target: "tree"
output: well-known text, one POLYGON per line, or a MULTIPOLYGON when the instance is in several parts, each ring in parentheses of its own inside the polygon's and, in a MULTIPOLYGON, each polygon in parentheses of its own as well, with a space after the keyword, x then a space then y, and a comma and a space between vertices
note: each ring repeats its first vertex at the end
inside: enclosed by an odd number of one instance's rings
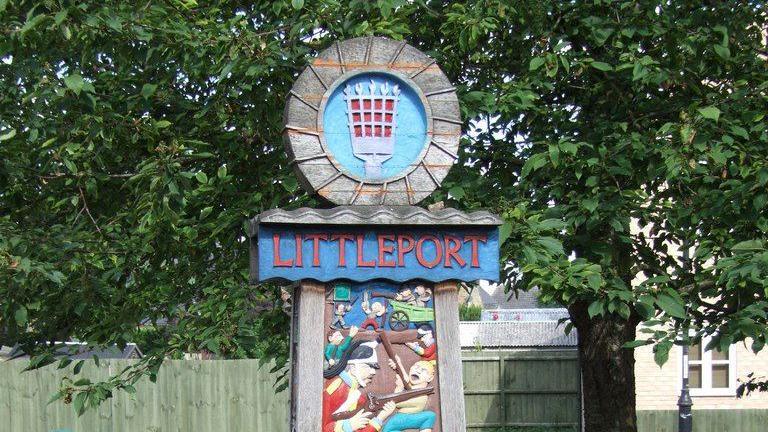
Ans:
POLYGON ((768 179, 768 148, 764 117, 766 101, 765 41, 766 17, 760 3, 744 2, 540 2, 536 5, 505 7, 503 2, 487 2, 479 9, 454 4, 443 28, 456 36, 447 38, 455 58, 476 51, 462 67, 462 81, 467 87, 463 99, 469 117, 478 119, 479 128, 470 136, 464 154, 465 168, 453 172, 455 185, 448 192, 469 207, 495 202, 507 220, 505 252, 514 263, 508 278, 518 288, 540 286, 546 299, 566 305, 579 338, 587 431, 636 431, 633 345, 655 342, 656 362, 663 363, 684 329, 715 336, 710 349, 750 338, 756 351, 765 344, 768 276, 766 186, 768 179), (644 321, 657 325, 652 332, 635 343, 637 325, 644 321), (690 258, 682 259, 667 249, 672 244, 692 250, 690 258), (632 231, 633 221, 650 230, 632 231), (647 279, 637 287, 632 284, 638 275, 647 279))
POLYGON ((141 365, 106 383, 72 382, 60 396, 74 395, 74 407, 81 411, 147 374, 155 375, 164 356, 202 348, 227 356, 285 356, 287 326, 275 286, 248 287, 244 219, 268 208, 323 204, 300 193, 280 144, 282 106, 293 79, 311 55, 337 39, 373 34, 403 39, 433 56, 457 85, 467 128, 460 163, 433 198, 463 209, 491 207, 508 220, 502 230, 506 280, 514 290, 540 286, 544 301, 565 304, 579 333, 587 431, 636 431, 632 347, 638 322, 653 319, 664 326, 648 337, 662 362, 683 327, 717 335, 717 345, 752 338, 758 351, 765 341, 767 150, 764 118, 766 74, 762 36, 766 18, 759 2, 545 1, 350 1, 196 2, 192 0, 153 2, 0 1, 0 299, 2 343, 18 343, 33 356, 31 368, 53 362, 49 343, 75 337, 93 344, 126 343, 142 320, 170 319, 171 324, 141 365), (695 247, 690 259, 681 261, 667 252, 666 242, 695 247), (630 231, 631 220, 654 227, 649 234, 630 231), (648 279, 636 288, 631 281, 641 272, 648 279))

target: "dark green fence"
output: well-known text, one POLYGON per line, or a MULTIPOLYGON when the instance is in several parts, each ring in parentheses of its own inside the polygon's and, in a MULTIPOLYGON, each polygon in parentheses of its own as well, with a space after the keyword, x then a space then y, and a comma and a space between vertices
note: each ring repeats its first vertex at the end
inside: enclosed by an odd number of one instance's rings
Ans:
POLYGON ((559 430, 577 430, 580 423, 580 380, 577 354, 575 350, 497 351, 485 351, 477 352, 464 352, 463 359, 464 387, 468 430, 472 431, 515 426, 534 426, 552 428, 559 430))
MULTIPOLYGON (((259 368, 257 361, 172 361, 164 364, 156 384, 141 382, 135 399, 123 393, 78 418, 70 407, 59 402, 48 405, 47 400, 56 389, 63 373, 52 367, 21 374, 26 361, 0 362, 0 432, 13 431, 48 432, 62 429, 77 432, 239 432, 256 431, 287 432, 288 397, 286 392, 274 394, 274 376, 268 373, 269 367, 259 368)), ((535 432, 561 432, 578 430, 580 406, 579 375, 575 351, 540 351, 518 352, 484 351, 463 353, 467 418, 470 431, 519 431, 518 427, 531 426, 535 432)), ((762 432, 768 430, 768 410, 695 410, 694 415, 694 432, 762 432)), ((677 432, 676 411, 639 411, 638 418, 639 432, 677 432)), ((91 364, 83 373, 94 379, 102 379, 122 369, 126 361, 108 361, 97 368, 91 364)))
MULTIPOLYGON (((693 431, 698 432, 763 432, 768 430, 768 410, 747 409, 743 410, 693 410, 693 431)), ((677 411, 638 411, 638 427, 640 432, 677 432, 678 416, 677 411)))

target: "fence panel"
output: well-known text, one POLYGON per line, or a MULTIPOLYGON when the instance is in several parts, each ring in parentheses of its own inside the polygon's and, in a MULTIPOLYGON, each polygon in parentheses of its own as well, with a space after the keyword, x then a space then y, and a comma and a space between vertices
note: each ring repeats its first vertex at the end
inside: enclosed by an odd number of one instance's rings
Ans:
MULTIPOLYGON (((169 361, 163 367, 155 384, 143 381, 137 387, 136 398, 120 393, 94 411, 89 411, 78 419, 71 406, 58 402, 47 405, 48 398, 55 392, 64 373, 52 367, 22 374, 26 361, 0 362, 0 432, 13 431, 48 432, 58 430, 113 432, 188 432, 253 431, 287 432, 288 393, 274 393, 274 375, 269 373, 269 365, 259 368, 256 360, 236 361, 169 361)), ((476 432, 504 426, 556 426, 578 431, 580 404, 578 363, 575 351, 505 351, 463 352, 463 363, 468 430, 476 432)), ((763 432, 768 421, 768 410, 694 410, 694 427, 697 432, 763 432)), ((638 411, 638 424, 640 432, 677 432, 677 411, 638 411)), ((99 369, 89 362, 81 374, 94 380, 103 379, 125 367, 129 361, 103 361, 99 369)))
MULTIPOLYGON (((75 415, 71 406, 59 402, 48 405, 47 401, 56 390, 63 374, 52 366, 31 372, 21 373, 26 361, 3 362, 0 369, 0 431, 36 431, 45 432, 58 430, 114 432, 168 432, 261 431, 288 432, 288 392, 274 393, 274 375, 268 373, 270 365, 259 368, 257 360, 231 361, 168 361, 161 369, 157 382, 153 384, 145 380, 138 384, 135 399, 121 392, 94 411, 89 411, 79 418, 75 415)), ((104 379, 125 367, 129 361, 103 361, 99 368, 90 363, 80 374, 93 380, 104 379)))
POLYGON ((573 350, 538 350, 534 351, 484 351, 463 353, 463 367, 468 429, 477 431, 487 428, 514 426, 562 427, 577 430, 580 423, 580 383, 577 353, 573 350))
MULTIPOLYGON (((768 418, 768 410, 760 409, 728 410, 693 410, 693 429, 697 432, 762 432, 767 430, 768 418)), ((637 411, 639 432, 677 432, 678 418, 678 412, 673 410, 666 411, 637 411)))

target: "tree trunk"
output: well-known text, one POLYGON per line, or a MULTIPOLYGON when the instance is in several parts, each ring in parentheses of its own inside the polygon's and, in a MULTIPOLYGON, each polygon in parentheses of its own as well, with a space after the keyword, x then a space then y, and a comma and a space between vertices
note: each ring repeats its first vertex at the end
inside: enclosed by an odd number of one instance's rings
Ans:
POLYGON ((590 319, 587 311, 588 305, 584 302, 576 302, 569 307, 571 318, 578 333, 578 345, 583 386, 584 432, 637 432, 634 363, 634 350, 622 348, 624 343, 635 339, 636 327, 637 323, 631 318, 628 322, 614 315, 590 319))

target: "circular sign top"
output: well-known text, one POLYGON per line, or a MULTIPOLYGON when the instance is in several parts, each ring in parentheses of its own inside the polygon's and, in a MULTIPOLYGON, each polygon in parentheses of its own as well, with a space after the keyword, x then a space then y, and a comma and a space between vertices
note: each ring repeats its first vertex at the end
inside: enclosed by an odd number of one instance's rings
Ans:
POLYGON ((319 55, 299 77, 292 88, 285 109, 284 142, 301 183, 310 192, 316 192, 333 203, 343 205, 411 205, 423 200, 438 187, 456 160, 462 125, 455 89, 432 59, 404 42, 377 37, 368 37, 337 42, 319 55))

